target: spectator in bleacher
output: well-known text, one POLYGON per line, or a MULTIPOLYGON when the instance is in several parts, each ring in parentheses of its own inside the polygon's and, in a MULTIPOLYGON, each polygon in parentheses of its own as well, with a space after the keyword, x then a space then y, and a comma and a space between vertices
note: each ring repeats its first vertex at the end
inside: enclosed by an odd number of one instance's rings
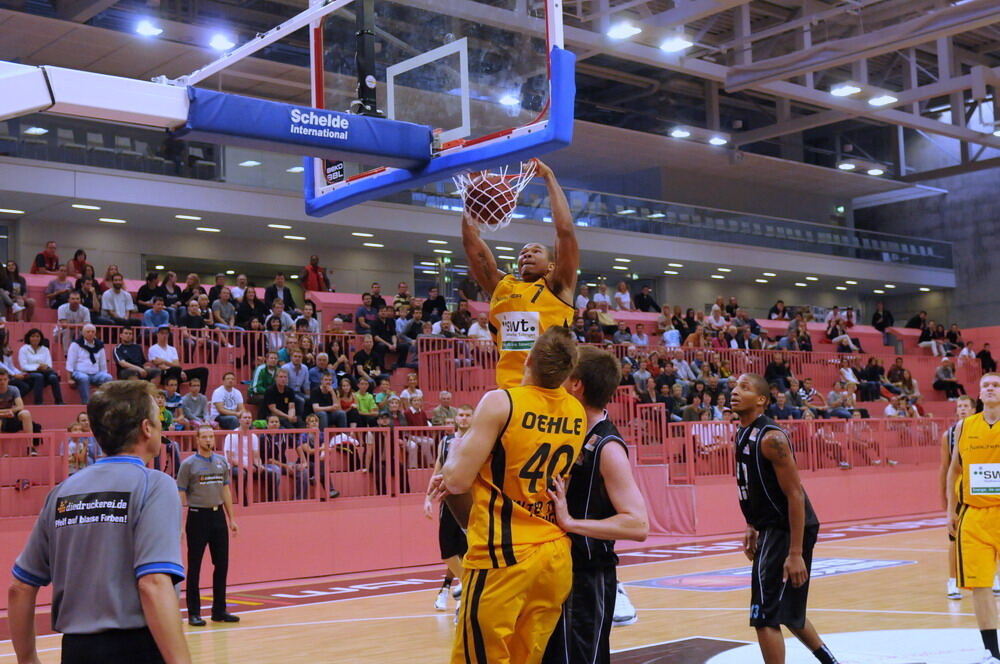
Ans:
POLYGON ((74 253, 73 257, 66 265, 69 276, 75 278, 82 276, 87 266, 90 266, 91 271, 94 267, 87 262, 87 253, 82 249, 77 249, 74 253))
POLYGON ((442 313, 441 319, 432 324, 432 334, 442 336, 447 336, 442 334, 442 328, 451 329, 451 334, 449 338, 459 335, 457 330, 456 330, 452 321, 453 313, 447 310, 442 313))
POLYGON ((192 299, 196 299, 198 295, 205 293, 207 296, 207 293, 201 284, 199 275, 195 273, 189 273, 186 279, 185 288, 181 291, 179 300, 180 306, 186 308, 192 299))
POLYGON ((932 330, 932 340, 937 344, 942 356, 946 355, 950 356, 952 348, 951 347, 947 340, 947 333, 943 324, 928 325, 932 330))
MULTIPOLYGON (((827 415, 830 417, 838 417, 850 419, 851 415, 851 406, 849 405, 852 400, 846 389, 844 381, 837 379, 833 388, 828 395, 826 400, 827 406, 827 415)), ((807 379, 806 384, 812 379, 807 379)))
POLYGON ((374 392, 375 399, 377 408, 380 410, 385 410, 388 398, 392 396, 398 396, 391 388, 391 381, 386 378, 382 378, 379 382, 374 392))
POLYGON ((640 346, 649 346, 649 335, 644 332, 644 323, 636 323, 635 327, 635 331, 631 336, 634 343, 640 346))
POLYGON ((244 507, 248 504, 249 491, 245 488, 251 471, 254 477, 264 476, 264 499, 273 499, 276 495, 281 476, 280 468, 267 466, 262 463, 260 455, 260 442, 258 436, 252 432, 253 416, 249 411, 242 411, 240 418, 238 431, 226 435, 223 444, 223 451, 232 470, 233 480, 238 493, 242 493, 244 507))
POLYGON ((783 392, 789 390, 789 380, 793 375, 791 369, 786 362, 782 353, 778 352, 773 355, 772 359, 765 368, 764 377, 768 384, 778 386, 779 390, 783 392))
POLYGON ((15 261, 9 260, 6 266, 6 283, 9 287, 8 290, 10 298, 14 305, 11 310, 9 318, 16 319, 19 312, 23 310, 24 314, 24 320, 28 322, 32 321, 35 305, 35 300, 27 296, 27 286, 25 278, 20 275, 18 266, 15 261))
POLYGON ((311 255, 309 259, 309 264, 303 268, 302 277, 302 286, 304 290, 311 291, 330 292, 332 289, 326 268, 320 266, 318 255, 311 255))
POLYGON ((179 392, 178 388, 179 382, 176 377, 170 376, 163 381, 163 388, 162 392, 164 397, 166 407, 170 409, 172 412, 179 408, 183 397, 179 392))
POLYGON ((315 305, 312 300, 307 300, 304 301, 300 314, 295 320, 296 329, 300 329, 303 323, 305 327, 303 331, 311 335, 318 335, 320 332, 320 322, 315 315, 315 305))
POLYGON ((269 387, 275 383, 275 375, 278 368, 278 355, 276 351, 268 351, 265 356, 265 361, 256 367, 253 373, 248 391, 248 400, 251 404, 258 405, 262 402, 264 395, 269 387))
MULTIPOLYGON (((10 377, 6 368, 0 367, 0 433, 11 434, 23 432, 28 433, 39 433, 43 429, 33 421, 31 412, 24 407, 20 391, 10 383, 10 377)), ((40 439, 33 438, 28 453, 32 456, 37 455, 37 448, 41 443, 40 439)))
POLYGON ((974 349, 974 342, 968 341, 962 345, 961 350, 958 355, 958 361, 961 366, 969 363, 973 363, 976 359, 976 353, 974 349))
POLYGON ((710 315, 705 320, 705 326, 708 337, 715 337, 721 335, 729 325, 721 307, 717 304, 713 304, 710 315))
POLYGON ((182 305, 181 301, 182 293, 183 292, 177 284, 177 277, 176 273, 172 271, 166 272, 157 289, 157 294, 164 299, 165 307, 170 315, 173 322, 175 322, 181 310, 182 305))
POLYGON ((892 382, 894 386, 902 396, 911 399, 920 396, 919 382, 913 378, 909 370, 903 369, 899 374, 898 380, 892 382))
POLYGON ((422 334, 424 320, 423 319, 423 312, 422 308, 418 306, 413 306, 410 311, 410 319, 402 321, 401 327, 397 318, 397 334, 401 339, 415 348, 416 339, 422 334), (398 330, 402 327, 402 332, 398 330))
POLYGON ((214 283, 207 293, 208 300, 210 305, 215 302, 218 298, 222 288, 227 286, 226 281, 227 276, 223 273, 217 273, 214 278, 214 283))
POLYGON ((369 334, 371 331, 371 325, 379 318, 379 310, 373 306, 373 299, 371 294, 366 292, 362 294, 362 303, 355 312, 355 332, 359 334, 369 334))
POLYGON ((196 298, 192 298, 188 302, 186 314, 180 316, 178 320, 178 326, 181 330, 181 337, 187 349, 188 357, 197 358, 205 362, 211 362, 214 358, 220 344, 212 338, 212 332, 207 325, 196 298))
POLYGON ((329 374, 324 374, 318 386, 311 391, 308 408, 318 417, 320 428, 325 429, 329 427, 347 428, 348 424, 347 414, 341 408, 340 401, 333 387, 333 377, 329 374))
POLYGON ((286 285, 286 280, 283 272, 278 272, 275 276, 273 284, 265 289, 264 302, 268 308, 272 308, 272 303, 276 300, 284 301, 285 309, 289 314, 297 313, 298 308, 291 291, 286 285))
POLYGON ((228 286, 223 286, 220 290, 217 298, 211 305, 211 311, 215 326, 219 329, 224 330, 242 330, 244 329, 236 323, 236 310, 232 299, 231 290, 228 286))
POLYGON ((96 326, 87 323, 82 329, 82 335, 71 343, 68 352, 66 368, 70 376, 69 381, 70 386, 78 389, 82 402, 88 404, 91 386, 99 386, 114 379, 109 373, 104 345, 97 337, 96 326))
POLYGON ((73 290, 69 295, 68 302, 60 306, 57 312, 57 333, 60 337, 60 342, 63 349, 67 349, 73 338, 79 335, 83 325, 91 322, 91 312, 81 304, 81 294, 73 290))
POLYGON ((668 321, 666 324, 666 328, 662 336, 664 346, 670 348, 679 348, 682 342, 681 339, 682 334, 674 325, 672 321, 668 321))
POLYGON ((397 293, 393 299, 393 304, 394 308, 404 305, 411 306, 413 298, 409 291, 407 282, 399 282, 397 286, 397 293))
POLYGON ((330 364, 328 353, 321 352, 315 355, 316 360, 314 366, 310 367, 309 372, 309 388, 310 392, 318 388, 323 377, 328 375, 333 379, 337 378, 336 372, 330 364))
POLYGON ((905 327, 909 329, 923 329, 927 323, 927 312, 922 310, 921 310, 907 321, 905 327))
POLYGON ((276 371, 274 384, 270 386, 265 393, 262 402, 263 412, 269 416, 278 416, 281 428, 292 428, 297 425, 301 408, 293 390, 288 387, 289 376, 287 370, 280 368, 276 371))
POLYGON ((362 339, 362 347, 355 352, 353 360, 353 369, 354 379, 366 378, 371 383, 376 383, 385 374, 383 367, 385 348, 381 349, 375 345, 372 335, 366 334, 362 339))
POLYGON ((299 348, 291 352, 291 360, 282 367, 288 374, 288 387, 294 391, 297 396, 302 398, 303 402, 305 398, 311 391, 309 369, 303 362, 303 353, 299 348))
POLYGON ((946 350, 950 352, 958 349, 964 347, 964 339, 961 331, 957 323, 952 323, 945 335, 947 341, 946 350))
POLYGON ((954 364, 950 358, 944 357, 935 372, 935 379, 932 385, 933 389, 945 392, 948 399, 953 400, 966 393, 964 386, 956 380, 954 364))
POLYGON ((375 426, 375 422, 378 414, 378 410, 374 395, 370 390, 372 383, 369 379, 362 377, 357 380, 357 389, 354 394, 354 400, 356 405, 357 413, 363 422, 363 426, 375 426))
POLYGON ((593 294, 591 301, 596 305, 603 303, 610 307, 612 303, 607 291, 607 283, 602 281, 597 285, 597 292, 593 294))
POLYGON ((208 399, 201 391, 201 382, 196 378, 189 381, 189 390, 181 399, 180 409, 186 429, 196 430, 203 425, 218 428, 217 424, 210 419, 210 409, 208 399))
MULTIPOLYGON (((468 328, 467 336, 471 339, 486 341, 492 341, 492 336, 489 328, 488 315, 484 311, 476 315, 476 319, 468 328)), ((580 331, 582 331, 582 319, 577 318, 574 324, 575 328, 579 323, 580 331)))
POLYGON ((431 423, 435 426, 443 426, 447 420, 457 417, 458 409, 451 405, 453 397, 450 391, 441 391, 439 394, 439 404, 431 411, 431 423))
POLYGON ((53 360, 48 344, 40 329, 33 328, 26 333, 23 344, 18 353, 18 361, 21 371, 25 373, 23 380, 32 387, 35 405, 41 405, 44 401, 44 388, 49 385, 56 405, 64 404, 60 386, 60 377, 53 367, 53 360))
POLYGON ((154 330, 164 326, 169 327, 171 322, 171 318, 165 306, 163 297, 159 295, 155 295, 151 301, 151 307, 144 312, 142 320, 142 326, 154 330))
POLYGON ((871 325, 883 334, 884 341, 887 340, 887 330, 895 324, 894 318, 891 312, 886 309, 883 302, 880 301, 876 303, 876 308, 872 318, 871 325))
POLYGON ((5 344, 0 351, 0 365, 7 370, 10 377, 10 384, 17 388, 21 395, 25 395, 33 389, 29 382, 27 373, 18 368, 17 363, 14 357, 14 351, 10 346, 5 344))
POLYGON ((228 371, 223 375, 223 384, 214 390, 210 399, 211 404, 209 420, 217 422, 222 429, 234 430, 238 427, 240 414, 245 409, 243 395, 236 387, 236 378, 234 372, 228 371))
POLYGON ((274 317, 270 317, 267 322, 265 337, 267 351, 272 351, 276 353, 280 353, 284 351, 286 344, 286 335, 282 328, 282 323, 280 318, 274 317))
POLYGON ((894 395, 889 400, 883 410, 883 416, 887 418, 908 417, 908 403, 901 405, 899 397, 894 395))
POLYGON ((145 284, 138 289, 135 300, 139 312, 144 313, 152 308, 152 302, 155 296, 159 293, 158 275, 155 271, 147 273, 145 284))
POLYGON ((456 310, 452 315, 452 323, 455 328, 457 333, 461 336, 467 336, 469 328, 472 323, 472 317, 467 299, 457 302, 456 310))
POLYGON ((242 273, 236 276, 236 284, 231 287, 231 295, 235 303, 242 302, 245 292, 248 287, 248 277, 242 273))
POLYGON ((88 279, 93 279, 95 283, 95 290, 98 281, 94 267, 88 263, 83 269, 80 275, 76 278, 75 287, 79 291, 82 286, 82 281, 88 279))
POLYGON ((856 344, 856 340, 848 335, 840 318, 833 318, 828 322, 826 334, 827 338, 833 343, 837 345, 837 352, 860 352, 860 347, 856 344))
POLYGON ((789 320, 790 318, 789 312, 786 308, 785 303, 781 300, 777 300, 773 306, 769 309, 768 316, 769 320, 789 320))
POLYGON ((176 348, 169 344, 171 331, 169 327, 159 327, 156 334, 156 343, 150 347, 147 356, 149 361, 153 363, 161 372, 161 381, 164 385, 169 378, 173 378, 180 382, 185 382, 194 377, 198 377, 204 386, 207 382, 209 371, 205 367, 182 368, 176 348))
POLYGON ((695 394, 688 399, 688 405, 682 408, 681 413, 681 420, 687 422, 694 422, 699 421, 704 410, 702 400, 702 396, 695 394))
POLYGON ((33 274, 39 274, 56 275, 61 262, 56 252, 57 249, 55 241, 48 241, 45 246, 44 250, 36 255, 30 271, 33 274))
POLYGON ((997 364, 992 356, 989 343, 984 343, 982 349, 977 354, 977 358, 979 359, 981 368, 984 373, 997 372, 997 364))
POLYGON ((632 334, 628 329, 624 321, 618 321, 616 329, 612 337, 613 344, 631 344, 633 341, 632 334))
POLYGON ((641 286, 640 292, 635 296, 634 309, 643 312, 661 312, 661 308, 656 302, 651 294, 651 287, 648 285, 641 286))
POLYGON ((655 403, 657 395, 655 382, 655 378, 649 377, 644 383, 641 388, 636 384, 638 403, 647 404, 655 403))
POLYGON ((210 302, 208 296, 202 292, 195 298, 191 298, 197 303, 199 311, 204 321, 207 328, 214 328, 216 327, 210 302))
POLYGON ((633 311, 636 309, 633 305, 631 295, 628 289, 628 286, 625 281, 621 281, 617 284, 616 291, 613 295, 611 304, 613 309, 617 311, 633 311))
POLYGON ((123 327, 119 333, 119 343, 115 347, 112 354, 116 367, 117 378, 121 380, 136 378, 158 383, 161 373, 154 363, 147 361, 141 345, 135 343, 135 333, 132 327, 123 327))
POLYGON ((381 287, 379 282, 372 282, 369 292, 372 298, 372 305, 375 309, 380 311, 387 304, 384 298, 381 294, 381 287))
POLYGON ((438 287, 431 287, 428 292, 428 296, 422 304, 424 320, 434 323, 440 320, 444 312, 447 311, 447 305, 444 296, 440 295, 438 287))
POLYGON ((731 318, 735 316, 740 308, 738 300, 735 296, 729 296, 728 301, 724 307, 724 311, 727 317, 731 318))
POLYGON ((364 426, 365 422, 360 416, 357 410, 357 405, 354 396, 355 392, 350 378, 345 377, 340 380, 339 386, 336 393, 336 397, 339 402, 341 411, 345 413, 349 426, 364 426))
POLYGON ((633 377, 634 370, 631 364, 626 363, 622 363, 621 370, 621 377, 619 385, 622 387, 630 387, 634 392, 635 384, 633 377))
POLYGON ((936 326, 933 320, 929 321, 923 321, 923 325, 920 329, 920 335, 918 338, 918 346, 925 348, 930 348, 934 356, 940 356, 945 354, 943 347, 934 337, 935 328, 936 326))
POLYGON ((139 320, 130 318, 130 313, 136 310, 131 294, 124 289, 124 277, 119 273, 115 273, 112 277, 110 289, 104 292, 101 298, 101 308, 103 317, 110 320, 114 325, 129 326, 141 324, 139 320))
POLYGON ((396 333, 396 322, 393 317, 394 311, 392 307, 385 305, 380 309, 379 316, 371 325, 371 336, 375 346, 374 353, 378 367, 384 367, 386 354, 391 353, 396 353, 396 362, 390 371, 407 366, 407 360, 411 345, 399 339, 396 333))
POLYGON ((846 383, 844 387, 846 391, 844 398, 844 407, 850 410, 853 418, 856 412, 861 414, 861 416, 867 418, 869 414, 868 410, 859 406, 857 397, 858 385, 854 383, 846 383))
MULTIPOLYGON (((653 377, 650 371, 649 362, 647 359, 642 359, 637 370, 632 373, 632 379, 636 389, 640 394, 645 391, 648 378, 649 379, 653 377)), ((650 395, 651 398, 656 395, 650 395)))
POLYGON ((410 400, 416 397, 423 398, 423 393, 419 386, 419 375, 415 372, 406 375, 406 385, 399 395, 402 400, 404 407, 409 407, 410 400))
POLYGON ((799 409, 794 407, 788 403, 788 398, 785 392, 779 392, 774 402, 767 409, 766 414, 773 419, 782 420, 793 420, 801 418, 801 413, 799 409))
POLYGON ((760 326, 755 319, 749 316, 745 309, 738 307, 731 321, 731 325, 735 326, 739 330, 743 330, 748 337, 750 341, 755 340, 760 334, 760 326))
POLYGON ((575 307, 581 313, 586 309, 588 304, 590 301, 590 288, 585 284, 581 284, 579 287, 579 291, 574 301, 575 307))
POLYGON ((73 289, 73 284, 68 278, 67 270, 65 265, 61 265, 57 269, 55 276, 46 286, 44 293, 48 307, 52 309, 56 309, 60 306, 68 301, 68 294, 73 289))
POLYGON ((257 297, 256 289, 248 286, 245 291, 237 309, 235 321, 237 326, 246 329, 250 329, 250 320, 255 317, 263 323, 268 318, 270 313, 262 300, 257 297))

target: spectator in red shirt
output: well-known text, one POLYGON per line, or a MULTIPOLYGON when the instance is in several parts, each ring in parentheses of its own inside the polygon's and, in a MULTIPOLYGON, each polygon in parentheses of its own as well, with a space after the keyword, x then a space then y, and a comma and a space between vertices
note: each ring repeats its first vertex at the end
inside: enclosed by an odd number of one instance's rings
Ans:
POLYGON ((45 246, 44 250, 36 255, 30 271, 33 274, 45 274, 56 275, 60 264, 59 258, 56 252, 56 245, 55 241, 48 241, 45 246))
POLYGON ((310 255, 309 264, 305 266, 302 277, 302 283, 305 290, 310 291, 318 291, 327 292, 332 290, 330 284, 326 268, 319 266, 319 260, 317 255, 310 255))
POLYGON ((74 254, 73 259, 67 263, 67 269, 69 276, 76 278, 83 276, 85 268, 89 266, 93 271, 93 266, 87 262, 87 253, 82 249, 78 249, 74 254))

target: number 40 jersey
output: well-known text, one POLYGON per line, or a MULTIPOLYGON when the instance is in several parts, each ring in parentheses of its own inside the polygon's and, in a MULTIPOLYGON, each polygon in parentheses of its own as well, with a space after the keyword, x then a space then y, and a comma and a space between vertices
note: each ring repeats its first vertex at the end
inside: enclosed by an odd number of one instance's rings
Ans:
POLYGON ((544 278, 529 282, 525 282, 508 273, 495 287, 490 303, 489 322, 499 353, 499 359, 496 366, 496 378, 498 389, 520 386, 524 371, 524 363, 537 338, 548 328, 554 326, 570 327, 575 314, 574 308, 560 299, 549 287, 544 278))
POLYGON ((586 432, 586 416, 582 404, 563 388, 549 389, 533 386, 519 386, 504 391, 510 400, 511 414, 495 445, 491 455, 477 476, 471 491, 473 501, 467 534, 468 550, 463 563, 466 568, 477 569, 506 567, 519 563, 538 545, 564 537, 565 533, 556 523, 553 503, 546 493, 552 476, 566 476, 581 452, 586 432))

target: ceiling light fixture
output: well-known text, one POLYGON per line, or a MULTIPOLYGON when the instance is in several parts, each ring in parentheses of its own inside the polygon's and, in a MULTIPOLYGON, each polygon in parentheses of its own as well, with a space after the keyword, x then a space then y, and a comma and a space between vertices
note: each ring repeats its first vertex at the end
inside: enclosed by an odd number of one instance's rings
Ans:
POLYGON ((162 270, 166 268, 165 267, 164 265, 156 265, 155 264, 154 269, 158 270, 162 270))
POLYGON ((444 249, 435 249, 434 248, 433 253, 443 254, 448 255, 453 253, 452 250, 444 249))
POLYGON ((880 289, 875 289, 874 288, 873 293, 878 294, 884 294, 885 292, 884 290, 880 289))
POLYGON ((897 287, 893 284, 887 284, 884 284, 884 288, 893 289, 897 287))
POLYGON ((839 291, 845 291, 848 289, 844 286, 836 286, 835 289, 839 291))
POLYGON ((431 244, 440 245, 447 245, 448 243, 449 242, 443 240, 431 239, 432 240, 427 240, 427 243, 431 244))
POLYGON ((98 221, 108 223, 119 224, 123 224, 127 223, 127 220, 115 218, 99 218, 98 221))
POLYGON ((628 266, 620 265, 616 265, 612 266, 612 269, 623 271, 628 271, 630 268, 628 266))
POLYGON ((301 173, 305 170, 303 166, 294 166, 287 169, 286 168, 286 172, 291 173, 298 174, 296 173, 301 173))
POLYGON ((42 127, 32 126, 23 130, 24 134, 35 136, 39 136, 47 134, 49 130, 42 127))
POLYGON ((714 136, 709 139, 709 143, 714 146, 723 146, 728 144, 729 140, 723 137, 719 136, 714 136))
POLYGON ((670 275, 678 275, 679 273, 678 271, 674 270, 663 270, 663 274, 670 275))
POLYGON ((0 213, 19 215, 24 215, 26 211, 15 209, 0 208, 0 213))
POLYGON ((898 98, 890 94, 882 94, 869 99, 868 104, 874 107, 881 107, 890 105, 898 102, 898 98))
POLYGON ((769 280, 761 278, 759 278, 755 279, 755 282, 758 283, 764 284, 769 283, 769 280))
POLYGON ((498 255, 498 258, 505 260, 517 260, 517 257, 512 255, 502 254, 504 255, 498 255))
POLYGON ((927 287, 922 287, 918 289, 921 292, 931 292, 931 289, 927 287))
POLYGON ((297 280, 299 277, 299 275, 294 273, 289 275, 289 278, 293 280, 297 280))
POLYGON ((668 263, 668 267, 680 268, 685 266, 684 265, 679 263, 671 262, 672 263, 668 263))
POLYGON ((798 287, 804 287, 808 286, 808 284, 803 282, 795 282, 794 285, 798 287))
POLYGON ((158 27, 148 20, 140 20, 136 27, 136 32, 141 35, 147 37, 154 37, 162 34, 163 29, 158 27))
POLYGON ((777 276, 775 273, 771 272, 764 272, 761 274, 765 277, 773 277, 777 276))
POLYGON ((852 171, 856 169, 856 165, 850 162, 842 162, 838 164, 838 169, 845 171, 852 171))
POLYGON ((843 83, 830 88, 830 94, 836 97, 847 97, 861 92, 861 88, 853 83, 843 83))
POLYGON ((497 245, 496 248, 499 251, 514 251, 514 247, 503 246, 497 245))
POLYGON ((682 34, 668 36, 660 45, 660 49, 667 53, 676 53, 687 49, 693 46, 693 42, 684 35, 682 34))
POLYGON ((857 281, 853 280, 845 280, 845 284, 852 285, 857 285, 858 283, 857 281))
POLYGON ((85 204, 73 204, 70 206, 77 209, 88 210, 100 210, 103 209, 99 206, 85 204))
POLYGON ((716 270, 720 272, 732 272, 732 268, 722 267, 717 267, 716 270))
POLYGON ((225 274, 230 275, 231 275, 235 274, 235 270, 231 269, 229 269, 225 271, 225 274))
POLYGON ((664 213, 655 212, 651 214, 646 218, 653 219, 657 219, 665 217, 664 213))
POLYGON ((878 168, 872 168, 867 171, 867 174, 871 176, 880 176, 884 174, 884 169, 878 168))
POLYGON ((284 239, 300 241, 305 241, 307 238, 303 236, 293 235, 286 235, 288 234, 284 235, 283 236, 284 239))
POLYGON ((175 218, 183 220, 199 221, 203 220, 201 216, 188 215, 180 214, 175 214, 175 218))
POLYGON ((217 233, 221 232, 221 229, 216 228, 212 227, 196 227, 196 230, 204 232, 217 233))
POLYGON ((642 32, 642 29, 627 22, 619 22, 609 28, 606 34, 612 39, 621 40, 634 36, 642 32))
POLYGON ((255 160, 246 160, 237 164, 242 167, 254 167, 261 166, 262 162, 255 160))
POLYGON ((616 262, 626 263, 630 263, 632 259, 626 258, 619 258, 617 257, 613 260, 616 262))
POLYGON ((365 242, 364 241, 363 246, 367 247, 376 248, 383 248, 385 244, 374 242, 365 242))
POLYGON ((633 208, 627 208, 622 210, 621 209, 618 213, 624 215, 635 214, 636 212, 637 211, 633 208))
POLYGON ((235 42, 225 35, 217 32, 211 39, 209 43, 210 47, 218 51, 227 51, 235 46, 235 42))
POLYGON ((814 281, 814 282, 819 280, 818 277, 812 276, 808 276, 804 278, 808 281, 814 281))
POLYGON ((722 279, 726 278, 722 275, 718 274, 715 274, 711 275, 711 278, 716 279, 722 279))
POLYGON ((357 237, 370 238, 375 236, 371 233, 363 232, 352 232, 351 235, 357 237))
POLYGON ((680 139, 687 138, 691 136, 691 132, 683 128, 679 127, 672 130, 670 134, 672 137, 680 139))
POLYGON ((292 226, 284 224, 271 223, 271 224, 266 225, 270 228, 284 230, 291 230, 292 226))
POLYGON ((519 106, 521 102, 520 98, 513 94, 507 93, 499 98, 499 104, 510 107, 519 106))

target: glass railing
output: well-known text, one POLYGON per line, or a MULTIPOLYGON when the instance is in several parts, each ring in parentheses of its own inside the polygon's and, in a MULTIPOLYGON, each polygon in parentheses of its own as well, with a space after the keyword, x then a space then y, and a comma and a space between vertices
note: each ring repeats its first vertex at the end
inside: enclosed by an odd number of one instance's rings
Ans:
MULTIPOLYGON (((291 155, 172 139, 166 132, 39 114, 0 122, 0 155, 4 155, 214 181, 253 187, 291 191, 301 191, 301 158, 291 155)), ((951 243, 801 221, 755 215, 577 189, 566 190, 576 225, 663 236, 772 248, 873 261, 953 269, 951 243)), ((461 202, 454 193, 454 187, 449 180, 384 197, 380 201, 455 211, 461 211, 461 202)), ((548 199, 544 186, 531 185, 523 192, 514 218, 542 223, 550 221, 548 199)))

